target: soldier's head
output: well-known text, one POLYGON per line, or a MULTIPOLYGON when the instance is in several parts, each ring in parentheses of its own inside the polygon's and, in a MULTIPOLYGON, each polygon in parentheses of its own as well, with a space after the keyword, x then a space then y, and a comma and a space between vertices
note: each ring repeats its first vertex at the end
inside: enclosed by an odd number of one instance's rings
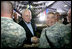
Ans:
POLYGON ((67 15, 68 21, 69 22, 71 22, 71 7, 68 12, 68 17, 67 15))
POLYGON ((1 16, 8 17, 12 17, 13 11, 13 6, 11 2, 7 1, 2 1, 1 4, 1 16))
POLYGON ((53 26, 51 25, 55 24, 56 20, 55 14, 53 12, 49 12, 47 15, 46 24, 49 26, 53 26))
POLYGON ((60 13, 59 12, 55 12, 56 20, 59 21, 60 15, 60 13))
POLYGON ((31 11, 28 9, 26 9, 22 11, 22 17, 24 21, 28 23, 29 22, 30 22, 32 18, 31 11))

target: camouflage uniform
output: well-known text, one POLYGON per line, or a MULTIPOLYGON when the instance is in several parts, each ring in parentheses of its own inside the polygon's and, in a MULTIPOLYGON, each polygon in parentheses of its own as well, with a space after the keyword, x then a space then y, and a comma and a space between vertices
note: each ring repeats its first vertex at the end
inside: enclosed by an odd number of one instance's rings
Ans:
POLYGON ((57 22, 57 23, 50 27, 48 27, 44 29, 43 30, 41 35, 39 44, 39 48, 62 48, 62 47, 66 48, 70 48, 70 46, 68 46, 70 43, 71 38, 70 37, 71 28, 66 26, 62 24, 57 22), (51 47, 49 42, 47 42, 47 39, 48 37, 49 40, 54 47, 51 47), (47 36, 47 38, 45 35, 45 31, 47 36))
POLYGON ((66 25, 68 28, 69 31, 70 29, 70 34, 68 34, 67 38, 70 42, 69 41, 70 44, 66 44, 68 45, 66 47, 70 48, 69 47, 71 48, 71 28, 71 23, 70 23, 66 25))
POLYGON ((16 48, 22 45, 24 40, 25 40, 26 36, 26 33, 24 29, 19 25, 13 21, 13 19, 5 17, 1 17, 1 47, 9 47, 16 48))
POLYGON ((68 26, 71 30, 71 23, 70 23, 65 26, 68 26))

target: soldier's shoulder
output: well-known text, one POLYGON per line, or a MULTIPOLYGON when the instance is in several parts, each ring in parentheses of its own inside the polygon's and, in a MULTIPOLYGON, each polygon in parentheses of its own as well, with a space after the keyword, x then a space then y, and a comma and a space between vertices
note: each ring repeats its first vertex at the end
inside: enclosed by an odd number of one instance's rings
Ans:
POLYGON ((58 22, 57 25, 60 26, 66 26, 63 24, 58 22))
POLYGON ((68 27, 65 25, 61 23, 58 23, 58 25, 57 23, 55 27, 57 31, 62 32, 67 31, 69 27, 68 27))
POLYGON ((67 26, 61 23, 56 23, 55 28, 61 29, 65 29, 67 26))
POLYGON ((71 25, 69 23, 68 25, 60 24, 60 28, 67 30, 69 30, 71 25))
POLYGON ((45 28, 42 29, 44 30, 49 29, 47 27, 45 28))
POLYGON ((55 30, 56 34, 58 34, 58 33, 62 35, 69 34, 71 30, 70 27, 67 26, 63 24, 58 24, 58 26, 54 28, 56 28, 56 32, 55 30))
POLYGON ((11 29, 13 28, 14 29, 23 29, 23 27, 18 24, 14 22, 12 23, 10 23, 8 24, 11 29))
POLYGON ((4 30, 8 30, 8 32, 10 32, 11 35, 12 33, 16 35, 16 33, 20 35, 25 34, 25 30, 22 28, 24 27, 22 27, 18 24, 14 22, 10 23, 8 23, 6 28, 9 28, 4 30))
POLYGON ((71 23, 70 23, 65 26, 71 27, 71 23))
POLYGON ((21 37, 25 35, 25 31, 21 26, 14 22, 10 22, 12 23, 8 22, 10 23, 6 24, 5 28, 3 25, 2 27, 2 31, 1 29, 2 33, 3 35, 3 33, 10 37, 11 36, 15 36, 13 37, 18 36, 19 38, 21 34, 21 37), (8 35, 8 34, 9 34, 10 35, 8 35))

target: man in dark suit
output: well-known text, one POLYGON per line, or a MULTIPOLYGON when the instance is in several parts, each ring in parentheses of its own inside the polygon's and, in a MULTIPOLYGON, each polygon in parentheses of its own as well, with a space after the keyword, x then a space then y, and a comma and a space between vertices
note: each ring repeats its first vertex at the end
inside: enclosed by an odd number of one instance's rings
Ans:
POLYGON ((36 34, 35 25, 32 23, 31 18, 32 20, 31 11, 28 9, 26 9, 22 11, 22 19, 24 19, 20 22, 18 23, 25 29, 26 33, 26 41, 25 39, 24 44, 28 44, 37 43, 38 41, 38 37, 37 39, 36 34))

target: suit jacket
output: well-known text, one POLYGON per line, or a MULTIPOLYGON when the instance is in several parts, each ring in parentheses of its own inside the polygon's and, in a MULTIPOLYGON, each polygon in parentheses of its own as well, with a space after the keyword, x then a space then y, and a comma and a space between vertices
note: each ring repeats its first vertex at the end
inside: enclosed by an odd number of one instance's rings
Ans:
MULTIPOLYGON (((31 36, 32 38, 33 36, 31 32, 23 20, 22 21, 18 23, 25 29, 26 33, 26 41, 25 39, 24 44, 32 44, 31 40, 31 36)), ((34 36, 36 36, 36 32, 34 23, 31 22, 32 28, 33 28, 34 36)))

